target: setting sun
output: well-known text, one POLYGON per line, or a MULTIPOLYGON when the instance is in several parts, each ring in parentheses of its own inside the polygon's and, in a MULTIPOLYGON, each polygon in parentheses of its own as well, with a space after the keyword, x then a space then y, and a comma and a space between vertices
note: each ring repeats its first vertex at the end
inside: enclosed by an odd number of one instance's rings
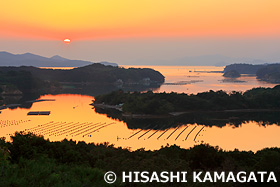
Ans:
POLYGON ((69 44, 71 43, 71 40, 69 39, 64 39, 64 43, 69 44))

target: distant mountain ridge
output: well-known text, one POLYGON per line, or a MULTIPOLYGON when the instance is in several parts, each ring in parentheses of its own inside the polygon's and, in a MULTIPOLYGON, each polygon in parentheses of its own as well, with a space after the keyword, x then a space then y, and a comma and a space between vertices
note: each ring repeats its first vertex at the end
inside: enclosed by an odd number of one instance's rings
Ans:
POLYGON ((182 58, 174 60, 177 63, 183 63, 189 66, 224 66, 235 63, 242 63, 259 64, 263 64, 268 63, 265 61, 260 59, 246 58, 238 58, 225 56, 223 55, 215 54, 213 55, 207 55, 193 56, 189 56, 182 58))
POLYGON ((274 61, 269 60, 261 59, 246 57, 232 57, 219 54, 210 54, 206 55, 188 56, 187 56, 172 58, 170 58, 172 59, 159 57, 158 59, 147 59, 145 58, 133 60, 131 64, 144 65, 150 65, 155 64, 165 66, 171 66, 169 65, 176 66, 224 66, 229 65, 235 63, 242 63, 257 64, 274 63, 274 61))
POLYGON ((67 59, 58 55, 56 55, 49 58, 55 60, 63 61, 70 60, 68 59, 67 59))
MULTIPOLYGON (((56 55, 50 58, 45 57, 37 55, 31 53, 19 54, 14 54, 3 51, 1 52, 0 53, 0 66, 16 66, 16 67, 20 66, 24 66, 45 67, 80 67, 92 64, 94 64, 94 62, 79 60, 72 60, 56 55)), ((108 65, 113 66, 117 66, 119 65, 115 63, 105 62, 99 62, 102 64, 107 66, 108 65)))

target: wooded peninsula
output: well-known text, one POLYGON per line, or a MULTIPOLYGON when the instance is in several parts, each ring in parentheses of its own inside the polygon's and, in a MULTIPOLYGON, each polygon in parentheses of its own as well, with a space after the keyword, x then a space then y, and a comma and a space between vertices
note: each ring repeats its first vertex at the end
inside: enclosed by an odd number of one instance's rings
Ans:
POLYGON ((236 110, 234 111, 243 110, 261 110, 265 109, 272 110, 280 110, 280 85, 278 85, 273 88, 254 88, 243 93, 234 91, 230 93, 221 90, 219 91, 209 91, 196 94, 174 93, 175 92, 167 93, 154 93, 150 91, 144 93, 136 92, 125 92, 121 90, 112 92, 108 94, 96 96, 94 101, 94 105, 102 104, 105 105, 115 106, 120 109, 123 113, 136 114, 141 114, 164 115, 176 112, 205 111, 215 111, 236 110))

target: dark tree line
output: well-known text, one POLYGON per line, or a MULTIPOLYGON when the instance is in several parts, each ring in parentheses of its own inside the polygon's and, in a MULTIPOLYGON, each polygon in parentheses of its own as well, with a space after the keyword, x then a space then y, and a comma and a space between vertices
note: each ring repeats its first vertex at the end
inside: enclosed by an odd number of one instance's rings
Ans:
MULTIPOLYGON (((197 145, 192 148, 187 149, 183 149, 175 145, 162 147, 160 150, 148 151, 141 149, 135 151, 131 151, 127 149, 117 148, 107 143, 99 144, 80 142, 66 139, 60 142, 51 142, 45 139, 41 136, 36 136, 32 134, 16 133, 12 138, 12 142, 6 142, 4 138, 0 139, 0 167, 2 168, 0 175, 0 186, 63 186, 67 185, 90 186, 102 186, 106 185, 103 181, 103 176, 106 171, 114 171, 120 178, 122 171, 155 171, 159 172, 164 171, 186 171, 191 174, 194 171, 229 171, 236 172, 243 171, 247 172, 254 171, 274 171, 278 180, 280 176, 280 148, 266 148, 255 153, 250 151, 241 151, 237 150, 231 151, 224 151, 218 147, 214 147, 206 144, 197 145)), ((145 186, 185 186, 186 184, 175 183, 171 184, 166 184, 146 183, 145 186)), ((141 183, 133 183, 121 184, 119 180, 115 185, 130 186, 141 186, 141 183)), ((203 183, 203 185, 212 186, 222 186, 226 183, 203 183)), ((260 184, 256 183, 251 183, 255 185, 277 186, 277 183, 271 184, 264 183, 260 184)), ((191 179, 191 175, 188 175, 188 185, 192 186, 191 179)), ((233 186, 230 182, 228 185, 233 186)))

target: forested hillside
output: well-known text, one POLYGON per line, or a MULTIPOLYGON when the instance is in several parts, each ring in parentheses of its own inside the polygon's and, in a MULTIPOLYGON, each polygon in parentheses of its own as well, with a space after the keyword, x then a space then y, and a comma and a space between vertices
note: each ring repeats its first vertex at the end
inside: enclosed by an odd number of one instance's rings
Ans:
POLYGON ((23 66, 21 67, 0 67, 0 71, 4 72, 13 71, 26 71, 31 72, 32 75, 43 80, 47 81, 70 82, 75 82, 79 83, 84 82, 94 82, 100 84, 111 84, 115 83, 119 80, 121 83, 128 84, 145 82, 154 83, 164 83, 164 76, 159 72, 152 69, 146 68, 129 68, 127 69, 119 67, 107 66, 98 63, 82 67, 69 70, 51 69, 43 69, 32 67, 23 66))

